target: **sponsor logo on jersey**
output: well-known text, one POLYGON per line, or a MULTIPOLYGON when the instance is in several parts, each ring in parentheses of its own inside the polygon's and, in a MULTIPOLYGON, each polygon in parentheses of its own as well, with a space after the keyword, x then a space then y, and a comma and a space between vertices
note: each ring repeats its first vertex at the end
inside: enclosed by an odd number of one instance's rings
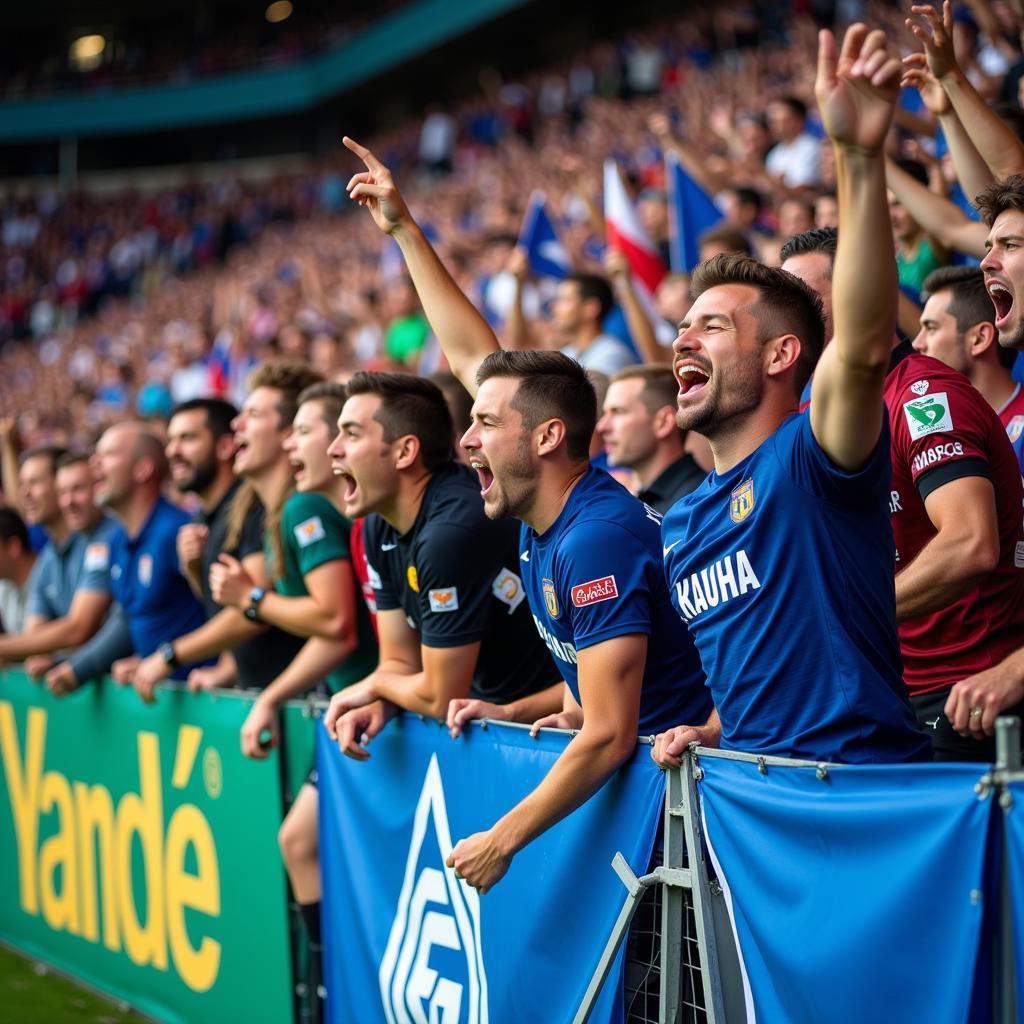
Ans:
POLYGON ((520 553, 520 559, 522 562, 529 563, 529 550, 520 553))
POLYGON ((1017 542, 1015 546, 1014 564, 1016 568, 1024 568, 1024 542, 1017 542))
POLYGON ((525 590, 520 577, 509 569, 502 569, 492 583, 492 592, 496 599, 509 607, 509 615, 513 614, 515 610, 525 598, 525 590))
POLYGON ((552 618, 557 618, 559 614, 559 610, 555 588, 553 581, 549 579, 542 579, 542 590, 544 598, 545 607, 552 618))
POLYGON ((734 554, 729 554, 697 572, 681 577, 675 584, 675 590, 681 616, 688 622, 703 612, 762 587, 744 549, 740 549, 734 554))
POLYGON ((408 585, 414 592, 419 593, 418 573, 415 566, 409 565, 407 568, 407 581, 408 585))
POLYGON ((953 423, 950 412, 948 398, 944 391, 909 401, 903 407, 911 438, 916 439, 941 431, 949 431, 953 429, 953 423))
POLYGON ((913 382, 910 388, 913 393, 919 396, 922 396, 926 394, 929 388, 929 381, 925 380, 913 382))
POLYGON ((735 523, 739 523, 746 519, 753 510, 755 502, 753 480, 748 478, 731 492, 730 501, 730 519, 735 523))
POLYGON ((319 516, 314 516, 297 525, 294 529, 294 533, 300 547, 305 547, 324 538, 326 534, 323 524, 319 516))
POLYGON ((535 614, 533 618, 538 632, 548 649, 556 658, 570 665, 578 665, 578 655, 574 645, 566 641, 561 641, 548 631, 535 614))
POLYGON ((87 571, 101 571, 107 569, 109 562, 109 546, 104 543, 95 543, 87 546, 82 567, 87 571))
POLYGON ((395 543, 382 543, 380 547, 382 552, 388 552, 396 549, 398 545, 395 543))
POLYGON ((898 491, 892 490, 890 493, 889 510, 891 515, 903 510, 900 495, 898 491))
POLYGON ((446 588, 432 589, 428 591, 429 607, 432 612, 455 612, 459 606, 456 586, 446 588))
POLYGON ((138 580, 143 586, 148 588, 151 585, 153 576, 153 556, 147 553, 140 556, 138 563, 138 580))
POLYGON ((489 1024, 487 981, 482 948, 480 894, 457 876, 445 863, 453 848, 440 770, 435 753, 429 762, 415 813, 401 890, 377 977, 385 1019, 390 1024, 413 1021, 450 1022, 463 1021, 467 1024, 489 1024))
POLYGON ((1012 444, 1016 443, 1024 433, 1024 415, 1013 416, 1006 427, 1007 434, 1012 444))
POLYGON ((913 471, 917 473, 946 459, 965 455, 961 442, 949 442, 943 444, 939 444, 916 455, 912 464, 913 471))
POLYGON ((618 598, 619 594, 614 575, 604 577, 573 586, 570 592, 573 605, 581 608, 597 603, 618 598))

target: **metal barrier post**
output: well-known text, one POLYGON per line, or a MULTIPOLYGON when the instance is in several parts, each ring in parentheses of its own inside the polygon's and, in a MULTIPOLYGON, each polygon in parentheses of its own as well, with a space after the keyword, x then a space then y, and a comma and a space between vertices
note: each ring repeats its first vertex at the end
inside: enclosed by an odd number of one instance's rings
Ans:
MULTIPOLYGON (((1000 890, 1000 925, 996 939, 995 1018, 1001 1024, 1014 1024, 1017 1020, 1017 981, 1015 967, 1015 945, 1012 908, 1012 896, 1005 833, 1002 844, 1000 890)), ((1000 790, 999 804, 1005 817, 1014 811, 1014 802, 1006 783, 1005 776, 1021 770, 1021 754, 1020 719, 1011 715, 996 719, 996 761, 994 781, 1000 790)))
MULTIPOLYGON (((660 1020, 674 1024, 679 1019, 681 993, 685 904, 684 892, 681 886, 666 886, 662 893, 660 959, 660 1020)), ((684 784, 682 770, 668 770, 666 774, 666 802, 664 818, 664 866, 674 869, 682 869, 686 864, 686 837, 684 828, 685 808, 683 796, 684 784)))

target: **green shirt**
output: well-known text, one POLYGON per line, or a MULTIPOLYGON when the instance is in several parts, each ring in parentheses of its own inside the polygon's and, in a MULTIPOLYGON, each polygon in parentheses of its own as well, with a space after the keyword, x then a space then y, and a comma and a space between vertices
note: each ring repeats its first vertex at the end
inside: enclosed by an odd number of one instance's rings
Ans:
POLYGON ((423 348, 430 330, 429 325, 421 312, 410 316, 397 318, 388 325, 385 337, 385 352, 389 358, 407 364, 416 357, 423 348))
POLYGON ((922 238, 917 247, 912 258, 902 248, 897 251, 898 280, 901 287, 912 289, 920 294, 923 290, 923 285, 925 280, 930 273, 942 265, 938 260, 927 238, 922 238))
MULTIPOLYGON (((284 552, 284 568, 275 582, 276 592, 288 597, 309 596, 304 577, 323 564, 340 559, 351 560, 349 541, 351 524, 323 494, 293 492, 286 501, 281 520, 281 530, 284 552)), ((346 660, 328 675, 327 682, 333 692, 364 678, 377 666, 377 646, 368 611, 356 585, 354 596, 357 618, 358 647, 346 660)), ((269 536, 264 543, 268 565, 274 565, 269 536)))

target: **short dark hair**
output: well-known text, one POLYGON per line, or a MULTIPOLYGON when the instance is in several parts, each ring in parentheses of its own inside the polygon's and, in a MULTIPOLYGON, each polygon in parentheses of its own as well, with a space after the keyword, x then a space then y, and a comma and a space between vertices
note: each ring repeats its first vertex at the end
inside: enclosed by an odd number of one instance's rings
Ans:
POLYGON ((49 461, 51 475, 55 473, 58 460, 68 451, 64 446, 48 444, 50 445, 39 445, 31 448, 22 453, 19 458, 19 466, 25 465, 29 460, 42 457, 49 461))
POLYGON ((707 229, 698 236, 698 246, 702 247, 711 244, 720 244, 725 246, 730 252, 750 256, 751 252, 750 243, 746 237, 739 229, 727 224, 720 224, 707 229))
POLYGON ((587 461, 597 418, 597 403, 594 387, 585 370, 578 362, 558 352, 532 350, 528 351, 497 351, 487 356, 478 368, 476 380, 478 387, 491 377, 507 377, 519 380, 518 392, 510 405, 521 414, 525 429, 531 430, 547 419, 557 418, 565 422, 567 454, 575 462, 587 461))
POLYGON ((473 399, 459 379, 449 371, 437 371, 426 376, 431 381, 438 386, 444 395, 453 419, 453 430, 463 432, 470 424, 473 399))
POLYGON ((307 387, 299 394, 297 403, 300 407, 307 402, 314 401, 318 402, 321 408, 321 415, 331 430, 336 429, 336 425, 347 396, 345 385, 332 381, 321 381, 307 387))
POLYGON ((782 333, 792 333, 801 340, 801 353, 794 381, 798 395, 809 380, 824 347, 824 331, 823 308, 820 297, 806 284, 794 275, 780 269, 767 266, 752 258, 734 254, 721 254, 697 266, 691 280, 691 292, 695 298, 712 287, 733 284, 745 285, 757 289, 760 296, 753 311, 759 322, 759 341, 763 343, 782 333))
POLYGON ((180 403, 173 407, 168 417, 168 422, 179 414, 199 410, 205 412, 207 426, 214 438, 218 439, 224 435, 232 433, 232 422, 238 415, 238 409, 231 403, 221 398, 195 398, 180 403))
POLYGON ((625 367, 614 373, 611 378, 612 383, 624 380, 642 380, 643 387, 638 397, 651 415, 666 405, 676 406, 679 387, 679 383, 669 364, 637 364, 625 367))
POLYGON ((764 198, 758 190, 748 186, 737 186, 732 189, 735 194, 738 202, 744 205, 754 206, 760 214, 764 206, 764 198))
POLYGON ((991 227, 1000 214, 1007 210, 1024 212, 1024 175, 1015 174, 991 184, 976 197, 975 203, 985 223, 991 227))
POLYGON ((802 100, 795 96, 791 95, 784 95, 776 97, 769 102, 769 106, 775 103, 782 104, 789 108, 792 113, 805 120, 807 116, 807 106, 802 100))
POLYGON ((569 274, 563 280, 567 282, 573 282, 579 285, 581 301, 586 301, 590 299, 598 300, 600 309, 599 314, 599 320, 603 320, 614 306, 614 300, 611 288, 606 278, 596 274, 578 272, 569 274))
POLYGON ((298 407, 298 397, 300 393, 313 384, 323 380, 323 376, 307 364, 294 360, 279 359, 266 362, 253 371, 248 378, 247 385, 250 392, 262 387, 270 388, 280 391, 281 398, 277 405, 279 417, 279 429, 285 429, 291 425, 298 407))
POLYGON ((434 472, 452 460, 454 455, 452 444, 454 429, 450 412, 441 389, 427 379, 410 374, 361 371, 354 373, 345 386, 346 399, 361 394, 371 394, 380 397, 380 406, 374 417, 382 426, 385 443, 390 443, 402 436, 412 435, 418 438, 420 445, 420 458, 425 470, 434 472))
POLYGON ((780 252, 780 258, 782 263, 793 257, 818 252, 828 255, 833 263, 837 249, 838 232, 836 228, 826 227, 807 230, 791 237, 784 243, 780 252))
MULTIPOLYGON (((965 266, 952 266, 935 269, 923 281, 923 291, 930 296, 945 291, 950 292, 950 299, 946 312, 955 319, 957 332, 961 334, 980 323, 988 323, 994 326, 995 310, 985 285, 984 274, 980 268, 965 266)), ((997 346, 1000 361, 1006 369, 1011 369, 1017 357, 1017 350, 997 346)))
POLYGON ((84 464, 88 465, 91 459, 90 453, 79 450, 67 451, 56 460, 55 467, 55 472, 67 467, 80 464, 84 464))
POLYGON ((11 539, 19 540, 24 551, 31 551, 30 541, 27 527, 24 521, 17 511, 9 507, 0 507, 0 541, 5 543, 11 539))

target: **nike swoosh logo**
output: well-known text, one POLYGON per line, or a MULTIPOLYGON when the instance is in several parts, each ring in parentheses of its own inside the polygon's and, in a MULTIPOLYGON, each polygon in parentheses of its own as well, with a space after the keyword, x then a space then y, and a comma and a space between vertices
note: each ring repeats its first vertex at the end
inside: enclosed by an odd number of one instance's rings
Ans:
POLYGON ((382 542, 381 546, 381 550, 386 552, 393 550, 397 548, 397 543, 383 544, 382 542))
POLYGON ((681 542, 681 540, 678 540, 667 546, 663 547, 663 557, 668 555, 671 550, 681 542))
POLYGON ((525 551, 520 554, 521 561, 525 562, 529 562, 529 551, 525 551))

